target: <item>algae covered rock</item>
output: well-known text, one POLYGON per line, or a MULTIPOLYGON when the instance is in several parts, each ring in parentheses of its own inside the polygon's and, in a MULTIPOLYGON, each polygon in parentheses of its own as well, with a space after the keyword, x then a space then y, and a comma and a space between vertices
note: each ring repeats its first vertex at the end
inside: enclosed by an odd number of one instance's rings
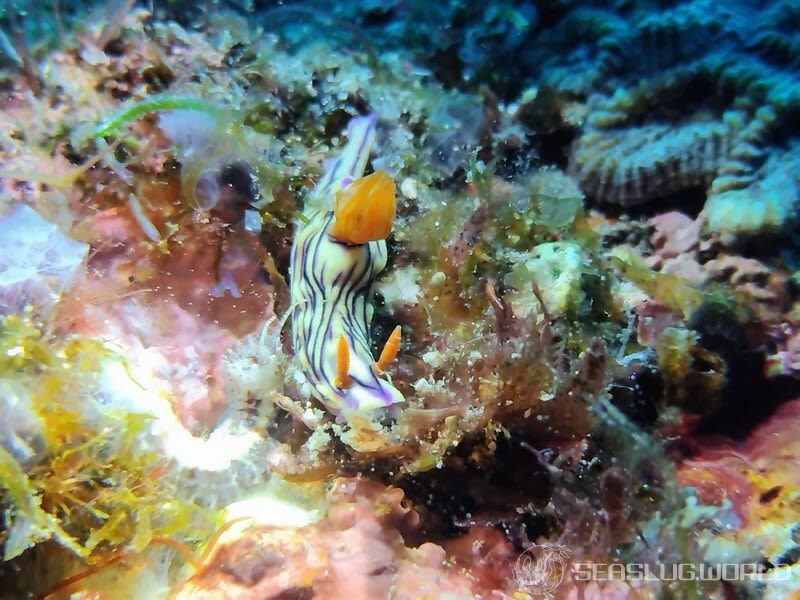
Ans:
POLYGON ((578 244, 568 241, 542 243, 534 247, 529 254, 515 264, 506 279, 507 283, 516 288, 518 292, 512 295, 512 302, 520 315, 530 314, 533 310, 544 311, 553 315, 572 315, 577 313, 585 296, 582 286, 583 277, 586 270, 587 259, 578 244), (536 300, 531 291, 532 284, 537 289, 545 306, 536 308, 536 300))

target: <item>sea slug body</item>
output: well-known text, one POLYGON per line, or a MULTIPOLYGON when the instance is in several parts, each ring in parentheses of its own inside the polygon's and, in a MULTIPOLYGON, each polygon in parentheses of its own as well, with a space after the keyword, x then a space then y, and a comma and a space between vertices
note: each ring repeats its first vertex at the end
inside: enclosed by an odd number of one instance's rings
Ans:
POLYGON ((353 118, 348 127, 348 141, 341 154, 328 168, 313 191, 307 205, 304 222, 299 222, 292 249, 290 268, 292 312, 292 335, 294 350, 314 396, 333 414, 340 415, 355 411, 370 411, 404 401, 403 395, 386 379, 383 372, 397 349, 399 341, 399 327, 393 334, 377 362, 372 356, 369 341, 369 330, 373 314, 371 301, 373 284, 387 262, 386 238, 389 234, 394 216, 394 183, 386 173, 379 171, 362 177, 375 136, 375 115, 353 118))

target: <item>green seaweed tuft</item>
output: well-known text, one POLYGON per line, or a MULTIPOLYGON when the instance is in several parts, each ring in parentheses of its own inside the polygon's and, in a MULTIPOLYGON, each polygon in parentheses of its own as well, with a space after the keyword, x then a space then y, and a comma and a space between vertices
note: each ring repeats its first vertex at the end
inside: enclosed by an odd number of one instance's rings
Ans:
POLYGON ((217 118, 223 110, 207 101, 195 97, 173 96, 155 96, 138 100, 123 107, 103 121, 91 134, 90 138, 98 138, 117 133, 120 128, 129 121, 140 117, 147 113, 173 109, 202 111, 217 118))

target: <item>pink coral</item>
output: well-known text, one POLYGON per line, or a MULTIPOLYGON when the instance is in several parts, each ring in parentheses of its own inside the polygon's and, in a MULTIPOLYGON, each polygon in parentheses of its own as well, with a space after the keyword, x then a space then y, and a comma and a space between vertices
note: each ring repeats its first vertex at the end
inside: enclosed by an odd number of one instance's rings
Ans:
POLYGON ((685 214, 675 211, 654 216, 651 221, 655 229, 650 241, 656 249, 657 255, 663 258, 674 258, 689 251, 698 244, 702 223, 702 219, 693 220, 685 214))
POLYGON ((400 532, 412 530, 417 522, 417 516, 402 504, 403 495, 400 490, 363 479, 340 479, 335 481, 329 494, 330 510, 322 520, 300 528, 259 525, 248 528, 236 539, 220 543, 204 566, 175 593, 178 599, 200 599, 207 598, 249 600, 284 597, 364 600, 389 597, 409 600, 422 597, 474 598, 475 584, 460 566, 449 561, 445 549, 432 543, 425 543, 416 548, 407 547, 400 532))
POLYGON ((693 251, 698 246, 702 224, 702 217, 694 220, 682 213, 674 211, 654 216, 651 221, 655 230, 650 239, 655 252, 644 260, 647 265, 662 272, 677 275, 692 284, 703 284, 708 276, 697 260, 693 251))

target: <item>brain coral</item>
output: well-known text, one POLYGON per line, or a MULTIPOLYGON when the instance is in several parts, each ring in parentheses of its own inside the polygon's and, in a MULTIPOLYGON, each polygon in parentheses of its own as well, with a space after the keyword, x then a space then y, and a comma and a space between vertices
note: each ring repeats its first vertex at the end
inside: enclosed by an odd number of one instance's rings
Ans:
POLYGON ((542 32, 532 46, 531 57, 541 65, 538 80, 571 97, 588 99, 589 114, 570 156, 570 168, 586 194, 598 201, 626 205, 639 204, 694 189, 707 190, 706 218, 709 229, 720 232, 751 233, 782 226, 792 219, 800 185, 796 169, 800 148, 795 142, 800 132, 793 125, 800 115, 800 4, 790 0, 719 2, 712 0, 689 0, 655 12, 649 2, 634 2, 628 10, 614 14, 598 9, 576 8, 565 13, 553 27, 542 32))

